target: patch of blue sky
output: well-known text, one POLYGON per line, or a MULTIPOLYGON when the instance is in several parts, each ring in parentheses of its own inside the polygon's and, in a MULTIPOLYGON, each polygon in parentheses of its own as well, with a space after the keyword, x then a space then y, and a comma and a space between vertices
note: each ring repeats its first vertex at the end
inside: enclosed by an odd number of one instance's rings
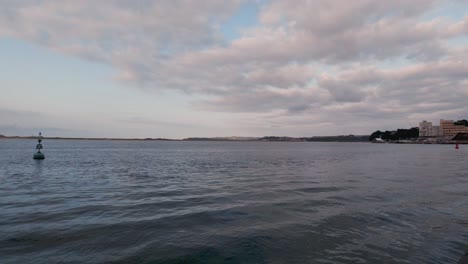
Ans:
POLYGON ((247 1, 241 5, 237 11, 231 18, 221 25, 220 30, 223 36, 228 43, 239 38, 242 36, 242 30, 245 29, 257 26, 259 25, 258 17, 261 1, 247 1))
POLYGON ((8 96, 0 98, 0 105, 5 108, 22 111, 39 110, 43 113, 80 114, 94 113, 99 112, 113 115, 122 112, 153 113, 159 113, 167 107, 176 106, 181 110, 187 103, 188 99, 173 92, 155 93, 120 83, 114 77, 118 74, 117 70, 106 64, 93 62, 54 52, 19 40, 8 38, 0 38, 0 77, 2 81, 0 92, 8 96), (139 101, 138 105, 131 103, 139 101))
POLYGON ((464 35, 460 35, 462 36, 459 36, 449 39, 448 42, 452 47, 464 47, 468 46, 468 36, 464 35))
MULTIPOLYGON (((313 68, 316 75, 327 75, 334 76, 338 74, 339 72, 336 66, 331 64, 327 64, 318 62, 313 61, 315 62, 311 62, 307 65, 313 68)), ((315 79, 313 81, 312 79, 310 84, 312 84, 316 82, 315 79)))
POLYGON ((415 62, 407 58, 407 56, 401 56, 394 58, 380 61, 378 65, 377 65, 379 69, 384 70, 395 70, 399 69, 415 64, 415 62))
MULTIPOLYGON (((31 98, 38 97, 43 99, 45 95, 52 105, 58 105, 66 95, 72 93, 77 97, 93 95, 100 93, 95 87, 90 87, 88 82, 91 81, 102 85, 106 79, 110 79, 114 72, 111 68, 103 64, 92 63, 69 56, 56 53, 40 47, 35 46, 19 40, 8 38, 0 38, 0 55, 2 59, 0 63, 0 74, 3 84, 1 90, 6 89, 10 99, 16 98, 17 102, 8 99, 9 103, 20 105, 25 105, 20 102, 31 98)), ((48 105, 41 105, 46 109, 48 105)))
POLYGON ((0 69, 3 71, 8 71, 16 66, 25 66, 30 65, 30 69, 34 67, 34 71, 28 71, 24 74, 30 74, 43 73, 52 68, 56 74, 57 77, 66 76, 68 72, 87 72, 95 77, 100 76, 108 76, 113 74, 114 70, 105 64, 90 62, 82 59, 57 53, 46 49, 46 48, 34 45, 17 39, 5 37, 0 37, 0 53, 2 57, 2 61, 7 63, 0 63, 0 69))
POLYGON ((455 21, 460 20, 464 18, 464 16, 468 14, 468 2, 464 1, 456 0, 448 0, 444 1, 441 1, 441 4, 436 8, 432 11, 426 14, 423 18, 425 20, 431 20, 437 18, 443 17, 448 18, 455 21))

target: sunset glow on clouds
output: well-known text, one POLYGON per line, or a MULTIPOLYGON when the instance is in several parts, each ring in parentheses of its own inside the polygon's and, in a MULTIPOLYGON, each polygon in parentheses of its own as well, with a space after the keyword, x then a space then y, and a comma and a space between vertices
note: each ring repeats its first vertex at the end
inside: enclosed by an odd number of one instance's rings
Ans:
POLYGON ((51 134, 81 136, 103 135, 132 137, 245 136, 279 135, 302 136, 344 134, 367 134, 375 130, 414 126, 423 119, 436 121, 440 118, 468 118, 468 1, 411 0, 379 1, 374 0, 288 1, 219 1, 215 0, 145 1, 118 0, 112 1, 35 1, 31 0, 13 1, 0 1, 0 53, 25 64, 2 60, 0 68, 3 72, 0 105, 0 133, 28 133, 35 129, 50 129, 51 134), (20 77, 33 78, 23 67, 29 64, 35 72, 36 56, 44 60, 37 70, 50 72, 51 82, 60 91, 61 84, 74 82, 75 75, 80 77, 79 84, 65 92, 47 96, 54 88, 42 86, 40 82, 23 83, 20 77), (49 107, 43 110, 22 99, 22 95, 45 92, 42 102, 49 107), (80 100, 82 94, 97 98, 80 100), (23 55, 26 51, 34 54, 27 58, 23 55))

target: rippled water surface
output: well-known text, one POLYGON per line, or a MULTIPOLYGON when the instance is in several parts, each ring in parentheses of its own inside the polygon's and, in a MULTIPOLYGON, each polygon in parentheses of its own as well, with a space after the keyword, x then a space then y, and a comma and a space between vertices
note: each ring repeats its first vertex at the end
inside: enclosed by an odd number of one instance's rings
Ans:
POLYGON ((46 159, 38 162, 32 159, 35 140, 0 140, 0 263, 383 263, 455 263, 468 249, 468 145, 456 152, 451 145, 403 145, 356 143, 209 142, 88 141, 44 140, 46 159))

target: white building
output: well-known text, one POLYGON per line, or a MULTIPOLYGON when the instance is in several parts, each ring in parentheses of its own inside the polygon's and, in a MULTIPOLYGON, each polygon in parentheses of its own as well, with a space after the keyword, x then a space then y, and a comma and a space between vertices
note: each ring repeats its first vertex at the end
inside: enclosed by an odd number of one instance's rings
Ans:
POLYGON ((432 122, 427 122, 425 119, 424 121, 420 122, 419 127, 419 137, 432 137, 433 135, 433 129, 432 122))

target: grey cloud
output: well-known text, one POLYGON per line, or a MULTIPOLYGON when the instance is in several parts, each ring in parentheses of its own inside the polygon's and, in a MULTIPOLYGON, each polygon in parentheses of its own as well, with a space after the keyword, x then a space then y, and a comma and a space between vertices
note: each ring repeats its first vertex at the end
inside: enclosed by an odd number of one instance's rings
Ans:
POLYGON ((40 131, 44 135, 48 137, 54 137, 58 136, 63 137, 76 137, 77 135, 86 136, 91 136, 90 131, 84 130, 79 130, 65 129, 57 127, 40 126, 40 125, 35 126, 33 125, 29 126, 25 126, 13 124, 0 124, 0 134, 8 136, 36 136, 40 131))
POLYGON ((436 2, 428 0, 406 1, 353 1, 335 0, 325 4, 321 1, 298 1, 293 5, 286 1, 275 1, 263 9, 260 15, 264 25, 247 32, 245 36, 224 47, 220 46, 219 34, 212 23, 218 23, 234 12, 240 1, 219 2, 214 0, 168 2, 138 1, 100 1, 44 1, 39 4, 34 1, 5 4, 4 15, 0 17, 3 26, 0 32, 35 42, 55 50, 75 55, 90 60, 107 62, 121 70, 118 79, 158 89, 177 89, 195 92, 215 92, 238 87, 259 87, 263 86, 286 87, 307 84, 314 77, 306 70, 308 62, 320 60, 327 63, 344 62, 356 59, 383 59, 407 53, 408 58, 426 60, 430 58, 443 56, 444 52, 436 40, 458 35, 464 28, 464 23, 451 23, 443 21, 421 22, 418 17, 431 9, 436 2), (284 19, 288 25, 271 23, 265 18, 277 15, 284 19))
POLYGON ((14 109, 0 108, 0 125, 24 123, 34 123, 36 119, 37 120, 43 118, 43 114, 34 111, 20 110, 14 109))
POLYGON ((196 102, 194 104, 195 108, 214 111, 239 112, 270 112, 276 110, 282 110, 287 109, 291 112, 299 112, 314 106, 325 104, 330 100, 330 96, 328 92, 317 87, 310 87, 302 89, 291 89, 287 90, 277 89, 263 89, 249 92, 232 94, 224 96, 218 96, 214 98, 196 102))
POLYGON ((303 112, 310 108, 310 105, 305 103, 298 103, 294 105, 288 107, 288 112, 292 113, 296 113, 303 112))
MULTIPOLYGON (((304 124, 308 124, 307 120, 310 119, 312 123, 320 123, 331 122, 335 128, 343 126, 356 129, 355 133, 359 132, 364 127, 372 127, 376 129, 383 129, 380 124, 384 123, 388 126, 403 126, 416 125, 420 119, 431 119, 435 121, 441 118, 462 118, 468 114, 468 107, 465 102, 468 97, 468 90, 465 86, 468 82, 468 64, 458 61, 447 60, 430 64, 422 64, 415 66, 408 66, 393 70, 369 69, 366 75, 362 69, 350 70, 337 76, 330 80, 319 82, 318 85, 322 85, 324 89, 330 89, 333 100, 311 107, 303 112, 288 112, 276 117, 283 124, 294 122, 299 118, 304 124), (361 93, 368 95, 357 100, 338 100, 333 92, 336 87, 348 87, 348 89, 360 89, 361 93)), ((296 126, 301 126, 301 122, 297 122, 296 126)))
POLYGON ((122 54, 127 54, 140 57, 134 59, 142 59, 151 56, 159 57, 162 51, 175 51, 203 47, 218 42, 218 37, 212 29, 212 23, 218 23, 234 11, 239 1, 222 2, 211 0, 196 1, 196 4, 190 0, 169 2, 153 1, 92 1, 88 0, 80 1, 27 1, 9 1, 1 3, 3 11, 0 20, 2 25, 0 32, 23 39, 35 42, 50 48, 77 55, 85 54, 85 57, 93 57, 108 60, 112 63, 122 54))
POLYGON ((31 117, 39 117, 41 114, 42 113, 31 111, 20 110, 12 109, 0 108, 0 119, 3 118, 12 118, 31 117))
POLYGON ((158 120, 150 118, 146 118, 139 116, 129 116, 129 117, 117 119, 116 121, 119 122, 123 122, 133 124, 152 126, 159 126, 170 127, 180 129, 186 129, 190 128, 201 127, 200 124, 197 124, 189 122, 174 122, 170 121, 158 120))
POLYGON ((332 79, 323 77, 319 79, 318 85, 325 89, 329 91, 333 98, 336 102, 358 102, 364 100, 367 95, 361 90, 362 86, 359 82, 350 83, 340 79, 332 79))

